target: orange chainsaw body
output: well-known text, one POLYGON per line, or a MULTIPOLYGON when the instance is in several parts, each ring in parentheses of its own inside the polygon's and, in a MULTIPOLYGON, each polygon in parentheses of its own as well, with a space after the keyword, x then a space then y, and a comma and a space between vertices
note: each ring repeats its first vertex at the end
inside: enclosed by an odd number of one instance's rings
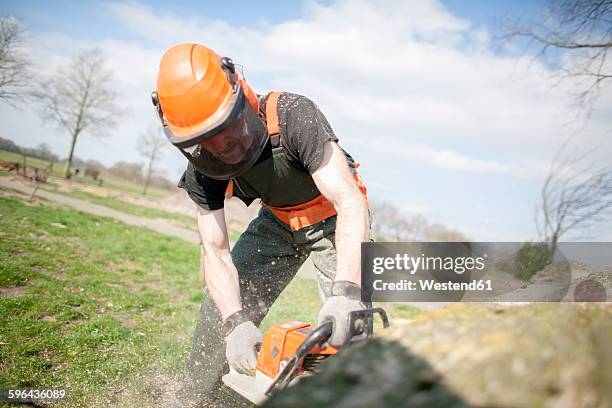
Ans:
MULTIPOLYGON (((269 329, 265 337, 259 353, 256 368, 260 372, 271 378, 275 378, 281 369, 281 362, 286 362, 294 356, 298 348, 304 341, 312 330, 312 326, 308 323, 297 321, 292 321, 274 326, 269 329)), ((325 347, 315 346, 308 354, 324 357, 335 354, 338 350, 330 345, 325 345, 325 347)), ((300 374, 303 370, 301 367, 296 374, 300 374)))

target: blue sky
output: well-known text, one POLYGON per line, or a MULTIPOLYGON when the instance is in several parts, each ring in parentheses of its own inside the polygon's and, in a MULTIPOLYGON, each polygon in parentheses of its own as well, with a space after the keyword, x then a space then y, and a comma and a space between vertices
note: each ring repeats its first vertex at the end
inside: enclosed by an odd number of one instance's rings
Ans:
MULTIPOLYGON (((52 2, 40 0, 24 0, 20 1, 4 1, 1 7, 3 13, 17 16, 33 30, 48 31, 61 31, 69 35, 82 36, 92 39, 100 39, 108 36, 119 37, 125 34, 121 28, 108 19, 100 18, 100 5, 104 2, 87 0, 77 2, 66 0, 56 0, 52 2), (66 24, 75 21, 86 21, 86 24, 66 24)), ((144 2, 152 7, 182 16, 197 15, 213 19, 229 21, 238 26, 252 26, 266 23, 273 24, 300 18, 304 11, 304 0, 293 0, 277 1, 273 0, 247 1, 234 1, 229 8, 226 2, 208 1, 183 1, 179 2, 157 1, 148 1, 144 2)), ((447 0, 442 2, 451 12, 457 16, 468 20, 475 25, 485 25, 489 27, 499 19, 509 16, 516 18, 532 18, 545 10, 546 2, 541 0, 526 1, 486 0, 447 0)), ((334 2, 327 0, 318 3, 328 5, 334 2)))
MULTIPOLYGON (((87 38, 93 40, 98 40, 109 37, 128 39, 138 39, 110 18, 105 18, 103 11, 104 2, 87 0, 78 2, 66 0, 49 1, 31 0, 6 2, 1 6, 4 13, 15 15, 24 21, 32 30, 49 31, 59 31, 68 35, 87 38)), ((303 2, 294 0, 280 1, 267 0, 255 2, 247 1, 233 2, 230 8, 225 2, 205 1, 176 2, 162 1, 152 1, 142 2, 158 10, 182 16, 201 16, 210 19, 231 20, 236 26, 249 26, 261 24, 265 22, 274 24, 290 19, 300 18, 303 8, 303 2)))
MULTIPOLYGON (((115 134, 101 141, 84 134, 75 149, 78 157, 106 162, 135 159, 135 140, 153 121, 148 95, 155 85, 156 65, 164 50, 176 42, 200 41, 243 64, 247 78, 258 92, 279 89, 305 94, 321 106, 339 137, 342 145, 362 163, 362 171, 373 199, 393 202, 407 214, 422 213, 430 220, 461 230, 473 239, 502 241, 535 238, 533 215, 540 187, 554 152, 573 133, 580 146, 603 144, 596 159, 602 161, 612 153, 608 138, 612 123, 603 112, 609 111, 610 95, 604 92, 589 123, 567 123, 573 112, 571 93, 575 84, 553 86, 554 69, 521 54, 517 45, 499 45, 493 38, 503 18, 533 19, 544 12, 545 1, 465 1, 299 1, 278 2, 164 2, 158 1, 122 2, 19 1, 1 3, 0 12, 20 17, 30 34, 26 47, 42 76, 65 64, 76 51, 97 45, 106 53, 123 95, 122 102, 129 113, 115 134)), ((30 147, 46 141, 62 157, 67 152, 67 137, 49 125, 41 123, 34 108, 18 110, 0 104, 2 135, 30 147)), ((178 179, 184 159, 170 149, 164 155, 163 168, 169 178, 178 179)), ((592 235, 599 239, 612 239, 609 228, 603 226, 592 235)))

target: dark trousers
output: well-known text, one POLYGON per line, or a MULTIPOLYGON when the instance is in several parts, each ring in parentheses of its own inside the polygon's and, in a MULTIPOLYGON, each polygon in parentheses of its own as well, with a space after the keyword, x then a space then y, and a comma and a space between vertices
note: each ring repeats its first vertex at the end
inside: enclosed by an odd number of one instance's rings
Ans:
MULTIPOLYGON (((238 272, 243 310, 247 313, 255 325, 259 325, 276 299, 294 277, 305 260, 310 257, 315 267, 319 294, 323 301, 329 296, 336 269, 335 231, 336 221, 335 216, 312 226, 293 232, 267 209, 263 208, 240 237, 231 252, 233 262, 238 272)), ((228 370, 225 354, 225 343, 221 330, 221 317, 212 299, 205 290, 204 296, 193 338, 192 347, 187 363, 184 385, 178 394, 179 399, 195 406, 202 405, 209 401, 221 384, 221 378, 228 370)))

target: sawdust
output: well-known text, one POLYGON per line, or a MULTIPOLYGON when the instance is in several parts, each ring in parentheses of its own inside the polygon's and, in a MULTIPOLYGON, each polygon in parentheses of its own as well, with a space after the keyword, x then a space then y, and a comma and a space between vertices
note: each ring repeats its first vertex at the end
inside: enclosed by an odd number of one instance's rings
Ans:
POLYGON ((89 402, 88 406, 101 406, 99 407, 111 406, 135 408, 149 407, 172 408, 182 408, 181 404, 174 396, 180 385, 179 381, 175 376, 152 372, 138 373, 128 383, 118 387, 115 393, 105 400, 93 400, 89 402))
MULTIPOLYGON (((182 385, 179 375, 164 374, 157 372, 148 371, 137 375, 131 379, 129 383, 119 387, 112 397, 104 401, 99 400, 90 402, 90 406, 114 406, 132 408, 152 407, 165 408, 186 408, 176 396, 182 385)), ((247 402, 226 387, 222 387, 217 391, 215 401, 205 405, 198 405, 199 408, 255 407, 247 402)))

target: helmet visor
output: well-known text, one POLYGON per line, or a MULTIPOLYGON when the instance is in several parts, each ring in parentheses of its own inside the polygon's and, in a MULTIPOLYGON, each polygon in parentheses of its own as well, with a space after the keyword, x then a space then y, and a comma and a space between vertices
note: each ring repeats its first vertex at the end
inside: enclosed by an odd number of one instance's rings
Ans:
POLYGON ((248 103, 244 103, 240 112, 236 115, 235 119, 221 130, 200 142, 192 149, 178 147, 181 151, 193 164, 200 172, 214 179, 230 179, 239 175, 250 168, 257 161, 267 142, 267 133, 263 122, 248 103))

